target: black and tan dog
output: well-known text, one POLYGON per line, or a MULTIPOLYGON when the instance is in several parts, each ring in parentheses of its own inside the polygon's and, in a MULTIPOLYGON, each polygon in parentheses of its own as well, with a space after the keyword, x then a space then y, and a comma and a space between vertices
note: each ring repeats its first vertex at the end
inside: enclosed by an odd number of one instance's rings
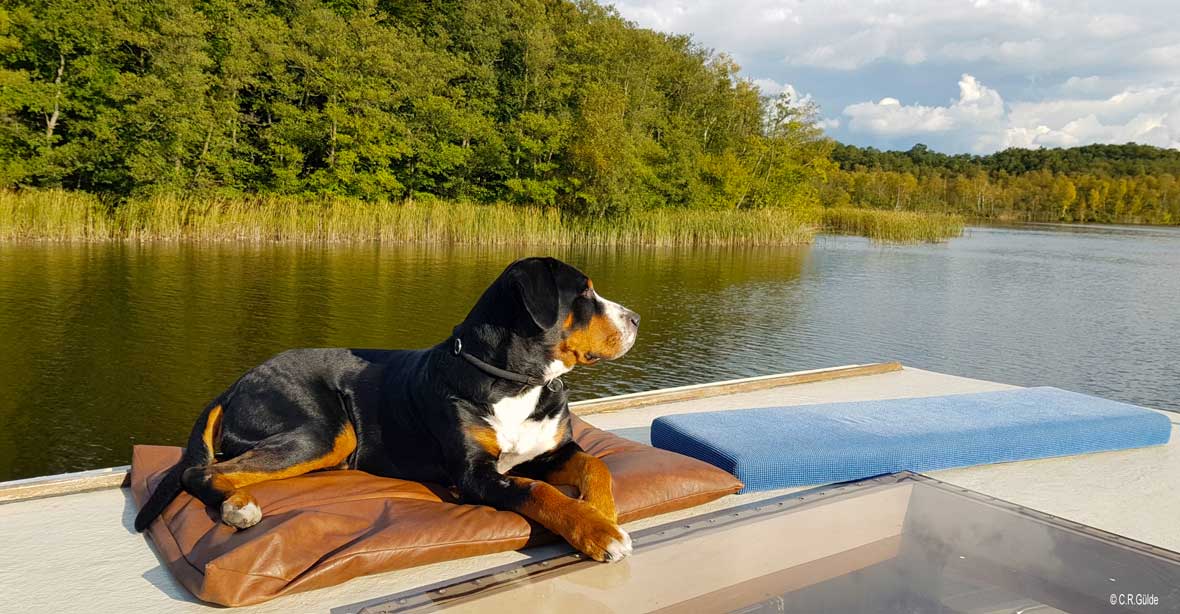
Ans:
POLYGON ((618 526, 608 469, 600 460, 582 451, 571 439, 566 391, 558 378, 574 367, 620 357, 635 343, 639 315, 599 296, 588 278, 578 270, 553 258, 528 258, 513 263, 489 287, 447 341, 426 350, 301 349, 284 352, 249 371, 205 408, 195 425, 181 461, 169 471, 136 518, 135 529, 143 531, 183 489, 221 512, 221 521, 243 530, 259 522, 264 512, 249 493, 249 485, 324 469, 353 468, 379 475, 455 486, 465 500, 516 511, 565 538, 571 545, 596 560, 616 560, 631 553, 630 538, 618 526), (555 485, 576 487, 579 498, 564 495, 555 485))

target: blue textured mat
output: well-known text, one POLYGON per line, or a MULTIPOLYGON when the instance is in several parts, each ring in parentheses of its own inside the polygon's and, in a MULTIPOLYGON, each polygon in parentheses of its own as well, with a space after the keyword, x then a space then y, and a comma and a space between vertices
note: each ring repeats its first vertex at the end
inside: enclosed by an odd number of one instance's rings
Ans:
POLYGON ((845 481, 904 470, 921 471, 1166 444, 1172 427, 1166 416, 1140 407, 1048 387, 1043 387, 945 396, 671 415, 655 418, 650 429, 652 445, 697 458, 729 471, 745 483, 744 492, 845 481))

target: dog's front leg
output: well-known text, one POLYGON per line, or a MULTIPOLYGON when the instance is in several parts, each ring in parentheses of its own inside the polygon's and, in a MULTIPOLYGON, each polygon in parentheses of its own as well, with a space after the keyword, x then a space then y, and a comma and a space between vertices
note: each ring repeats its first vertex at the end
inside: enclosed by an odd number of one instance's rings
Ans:
POLYGON ((530 478, 502 475, 495 471, 494 463, 489 460, 468 467, 459 483, 463 497, 485 503, 501 509, 508 509, 521 514, 559 535, 581 552, 597 561, 615 561, 630 555, 632 550, 630 537, 611 519, 587 502, 566 496, 551 484, 530 478))

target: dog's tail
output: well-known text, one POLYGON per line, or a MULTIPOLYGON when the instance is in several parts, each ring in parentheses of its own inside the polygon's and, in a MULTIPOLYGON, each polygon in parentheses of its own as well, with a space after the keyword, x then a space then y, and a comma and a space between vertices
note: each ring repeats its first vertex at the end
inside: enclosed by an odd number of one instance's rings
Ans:
POLYGON ((189 468, 211 464, 214 460, 215 446, 220 439, 222 416, 222 406, 220 402, 213 402, 201 415, 194 426, 182 457, 166 474, 160 481, 146 503, 142 507, 135 518, 134 527, 136 531, 141 532, 148 528, 151 524, 179 494, 183 488, 182 479, 184 472, 189 468))

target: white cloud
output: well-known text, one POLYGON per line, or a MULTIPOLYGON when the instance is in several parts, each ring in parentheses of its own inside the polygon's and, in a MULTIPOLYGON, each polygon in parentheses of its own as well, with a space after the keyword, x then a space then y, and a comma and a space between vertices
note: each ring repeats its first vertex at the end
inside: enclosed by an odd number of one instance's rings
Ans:
POLYGON ((1024 63, 1044 61, 1048 45, 1040 39, 1013 41, 998 41, 986 39, 948 42, 939 48, 937 54, 942 61, 967 62, 1024 63))
POLYGON ((763 94, 770 96, 777 96, 784 92, 789 93, 793 98, 797 96, 795 89, 789 84, 779 83, 771 79, 759 78, 752 81, 760 89, 763 94))
POLYGON ((959 82, 959 97, 945 106, 906 105, 896 98, 887 97, 875 102, 863 102, 847 106, 842 113, 849 118, 848 127, 853 132, 868 133, 877 136, 916 136, 954 132, 982 137, 1001 124, 1004 116, 1004 103, 998 92, 981 84, 976 78, 968 74, 963 74, 959 82))
POLYGON ((1108 143, 1135 142, 1173 148, 1180 147, 1180 84, 1163 84, 1149 87, 1132 87, 1105 98, 1068 98, 1036 102, 1020 102, 1012 104, 1002 146, 1029 147, 1064 147, 1099 142, 1108 143))
POLYGON ((1152 47, 1146 50, 1142 56, 1152 67, 1168 69, 1175 71, 1178 65, 1177 58, 1180 57, 1180 44, 1172 44, 1152 47))
POLYGON ((810 105, 815 102, 810 94, 798 92, 792 84, 786 83, 780 83, 771 79, 760 78, 752 80, 753 84, 757 86, 763 95, 775 97, 786 94, 792 103, 792 105, 810 105))
POLYGON ((920 64, 926 61, 927 57, 926 51, 921 46, 915 46, 907 50, 901 59, 907 64, 912 65, 920 64))
MULTIPOLYGON (((1014 70, 1073 71, 1090 64, 1132 64, 1135 71, 1151 68, 1175 43, 1180 7, 1174 0, 1124 0, 1115 6, 1101 0, 979 0, 972 2, 933 0, 874 1, 834 0, 819 2, 804 0, 621 0, 613 4, 624 17, 654 29, 692 34, 710 46, 725 50, 738 58, 777 56, 787 65, 851 71, 883 60, 911 64, 964 61, 1022 62, 1014 70)), ((1171 59, 1170 75, 1180 74, 1180 67, 1171 59)))
POLYGON ((907 138, 923 138, 935 149, 985 151, 1009 145, 1033 146, 1130 140, 1175 147, 1180 110, 1176 107, 1176 84, 1180 83, 1180 7, 1178 0, 918 0, 622 0, 613 4, 624 17, 661 31, 691 34, 697 42, 732 55, 767 93, 786 91, 788 81, 809 94, 830 114, 843 109, 826 127, 843 140, 869 139, 876 144, 905 147, 907 138), (961 74, 959 98, 943 103, 947 75, 961 74))
MULTIPOLYGON (((1180 85, 1172 84, 1127 89, 1106 98, 1073 97, 1042 101, 1005 103, 999 92, 981 83, 968 73, 959 80, 959 97, 944 106, 907 105, 892 97, 849 105, 843 111, 850 131, 878 137, 913 137, 916 141, 934 135, 957 149, 988 152, 1007 147, 1066 147, 1098 142, 1117 143, 1132 141, 1164 147, 1180 147, 1180 85)), ((1094 83, 1090 78, 1074 81, 1073 90, 1081 89, 1094 83)))
POLYGON ((1107 13, 1090 17, 1087 24, 1087 33, 1096 37, 1108 39, 1115 39, 1125 37, 1139 32, 1141 28, 1139 21, 1129 15, 1107 13))
POLYGON ((1085 77, 1071 76, 1063 83, 1058 88, 1060 92, 1069 95, 1094 95, 1099 94, 1110 89, 1111 85, 1110 81, 1095 75, 1085 77))

